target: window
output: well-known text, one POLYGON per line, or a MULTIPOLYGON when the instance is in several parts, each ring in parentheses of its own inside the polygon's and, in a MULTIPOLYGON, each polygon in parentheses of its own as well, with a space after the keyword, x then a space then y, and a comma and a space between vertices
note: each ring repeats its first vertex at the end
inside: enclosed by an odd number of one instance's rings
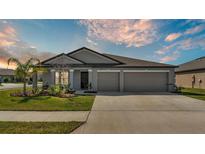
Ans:
POLYGON ((61 72, 61 80, 62 84, 67 85, 68 85, 68 80, 69 80, 68 76, 68 72, 61 72))
POLYGON ((60 81, 59 76, 59 72, 55 72, 55 84, 59 84, 59 79, 60 81))
POLYGON ((58 71, 60 72, 55 72, 55 84, 59 84, 68 85, 69 80, 69 76, 68 72, 62 72, 58 71))

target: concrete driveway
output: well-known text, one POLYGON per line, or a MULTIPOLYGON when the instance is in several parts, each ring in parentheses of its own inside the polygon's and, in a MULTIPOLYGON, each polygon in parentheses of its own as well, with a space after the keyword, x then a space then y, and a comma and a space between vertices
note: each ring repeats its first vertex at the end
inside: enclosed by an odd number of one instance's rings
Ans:
POLYGON ((205 133, 205 101, 202 101, 179 95, 168 93, 106 93, 102 93, 97 95, 92 110, 89 115, 87 123, 77 129, 74 133, 205 133))

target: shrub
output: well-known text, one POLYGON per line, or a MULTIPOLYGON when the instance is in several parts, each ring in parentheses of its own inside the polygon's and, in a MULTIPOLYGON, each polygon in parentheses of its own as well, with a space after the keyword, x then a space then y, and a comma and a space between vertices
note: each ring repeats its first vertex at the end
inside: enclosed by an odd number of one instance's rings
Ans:
POLYGON ((60 94, 62 90, 61 91, 61 86, 59 85, 53 85, 55 86, 51 86, 48 90, 49 94, 55 96, 60 94))
POLYGON ((43 83, 42 89, 44 90, 48 90, 49 86, 47 82, 44 84, 43 83))
POLYGON ((41 90, 37 87, 32 89, 32 93, 35 95, 39 95, 41 92, 41 90))
POLYGON ((176 87, 176 92, 179 92, 180 93, 183 88, 184 87, 176 87))
POLYGON ((6 83, 10 82, 9 81, 9 80, 6 76, 4 79, 5 84, 6 83))

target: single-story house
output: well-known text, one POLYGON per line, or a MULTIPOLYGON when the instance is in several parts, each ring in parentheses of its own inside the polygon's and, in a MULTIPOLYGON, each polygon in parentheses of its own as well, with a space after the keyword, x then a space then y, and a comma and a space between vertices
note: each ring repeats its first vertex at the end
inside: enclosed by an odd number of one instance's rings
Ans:
POLYGON ((14 70, 10 69, 8 69, 0 68, 0 82, 13 82, 15 78, 15 75, 14 70))
MULTIPOLYGON (((103 53, 100 53, 85 47, 84 47, 66 54, 63 53, 51 58, 44 61, 41 64, 42 67, 46 67, 48 71, 44 72, 42 77, 43 79, 43 85, 47 84, 49 86, 57 84, 69 84, 71 89, 77 90, 81 90, 90 89, 98 91, 110 91, 143 92, 173 91, 175 83, 175 74, 174 72, 175 66, 161 63, 154 62, 131 58, 103 53)), ((34 83, 34 87, 36 84, 36 74, 33 79, 34 83)))
POLYGON ((205 57, 201 57, 201 58, 196 59, 192 61, 179 65, 178 69, 177 67, 176 70, 176 85, 179 87, 196 88, 205 88, 205 57))

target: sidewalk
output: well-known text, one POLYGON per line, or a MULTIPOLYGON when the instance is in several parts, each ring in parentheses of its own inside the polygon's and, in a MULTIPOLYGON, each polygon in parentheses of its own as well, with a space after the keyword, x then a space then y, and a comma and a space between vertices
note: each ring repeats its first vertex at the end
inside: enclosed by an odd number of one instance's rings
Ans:
POLYGON ((77 121, 86 121, 86 119, 89 113, 89 111, 0 111, 0 121, 22 121, 45 122, 52 122, 50 121, 56 122, 60 122, 77 121))

